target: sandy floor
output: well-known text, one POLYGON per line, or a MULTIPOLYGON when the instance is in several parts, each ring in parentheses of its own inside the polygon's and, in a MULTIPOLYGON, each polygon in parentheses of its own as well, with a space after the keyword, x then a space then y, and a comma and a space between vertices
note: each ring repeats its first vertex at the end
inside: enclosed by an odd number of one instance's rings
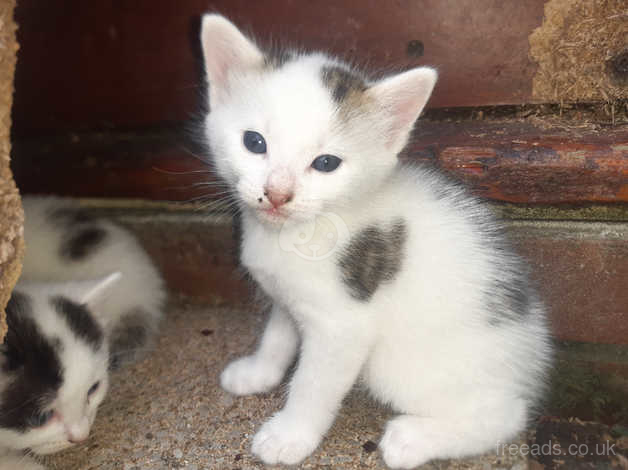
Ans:
MULTIPOLYGON (((47 461, 49 468, 63 470, 114 469, 118 470, 171 469, 201 470, 206 469, 260 469, 266 467, 250 455, 249 449, 252 436, 264 419, 281 407, 285 389, 281 388, 269 395, 240 398, 232 397, 220 389, 217 382, 219 374, 228 361, 251 349, 263 325, 264 319, 260 314, 230 309, 193 306, 181 300, 171 309, 157 348, 144 360, 113 375, 110 393, 100 409, 91 437, 85 445, 54 456, 47 461)), ((356 391, 350 394, 334 427, 327 436, 320 448, 299 467, 305 469, 385 469, 376 446, 389 412, 373 403, 363 392, 356 391)), ((525 469, 528 463, 521 457, 490 455, 465 461, 441 462, 425 465, 425 469, 525 469)))

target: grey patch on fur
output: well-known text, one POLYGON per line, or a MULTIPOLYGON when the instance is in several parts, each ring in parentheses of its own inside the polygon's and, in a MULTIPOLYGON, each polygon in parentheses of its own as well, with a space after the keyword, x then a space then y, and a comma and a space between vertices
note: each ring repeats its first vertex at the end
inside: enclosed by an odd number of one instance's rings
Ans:
POLYGON ((491 313, 488 320, 489 324, 493 326, 499 326, 507 322, 520 321, 525 318, 531 313, 533 304, 539 303, 536 292, 527 278, 527 272, 522 263, 516 263, 521 272, 515 272, 511 271, 505 274, 503 279, 495 280, 492 284, 492 289, 486 293, 488 309, 491 313))
POLYGON ((274 69, 278 69, 284 66, 288 62, 294 59, 294 54, 287 50, 279 48, 273 48, 265 52, 264 59, 264 66, 269 67, 274 69))
POLYGON ((99 350, 103 342, 104 337, 104 333, 101 327, 94 319, 90 311, 83 305, 77 303, 63 296, 56 296, 49 301, 55 310, 67 323, 72 332, 95 350, 99 350))
POLYGON ((111 334, 110 345, 110 354, 109 369, 114 370, 119 368, 124 364, 129 363, 137 359, 146 349, 156 330, 157 325, 152 324, 156 321, 150 314, 138 307, 123 315, 111 334))
POLYGON ((389 282, 393 280, 401 268, 405 245, 407 238, 407 226, 403 219, 399 218, 394 220, 389 227, 374 225, 365 228, 355 236, 351 240, 341 255, 338 263, 344 283, 352 297, 363 302, 369 301, 382 283, 389 282))
POLYGON ((60 253, 62 257, 74 261, 78 261, 83 259, 90 255, 107 237, 107 232, 103 228, 96 226, 81 227, 74 231, 60 246, 60 253))
POLYGON ((348 69, 338 66, 324 66, 321 70, 321 78, 324 85, 330 90, 332 97, 337 104, 341 104, 350 96, 356 93, 362 93, 367 89, 367 85, 365 81, 362 77, 348 69))

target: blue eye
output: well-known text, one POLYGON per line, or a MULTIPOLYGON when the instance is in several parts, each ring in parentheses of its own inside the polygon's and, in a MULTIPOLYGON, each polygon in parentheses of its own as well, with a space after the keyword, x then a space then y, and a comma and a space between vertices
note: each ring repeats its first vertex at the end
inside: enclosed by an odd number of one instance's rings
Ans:
POLYGON ((98 380, 97 382, 92 385, 88 391, 88 397, 90 396, 98 390, 100 383, 98 380))
POLYGON ((311 167, 321 172, 331 172, 335 170, 341 164, 342 160, 334 155, 321 155, 314 159, 311 165, 311 167))
POLYGON ((54 414, 54 410, 49 410, 44 412, 43 412, 36 416, 31 419, 31 422, 34 427, 39 427, 44 425, 52 418, 54 414))
POLYGON ((266 153, 267 149, 265 140, 263 136, 257 132, 253 131, 245 131, 243 137, 243 142, 245 146, 249 151, 253 153, 260 154, 266 153))

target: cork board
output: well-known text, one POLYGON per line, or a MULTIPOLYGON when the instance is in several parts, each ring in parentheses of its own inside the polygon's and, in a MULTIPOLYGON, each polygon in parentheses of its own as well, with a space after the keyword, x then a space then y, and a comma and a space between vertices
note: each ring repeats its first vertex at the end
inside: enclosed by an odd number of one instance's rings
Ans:
POLYGON ((15 34, 16 28, 13 18, 15 0, 2 0, 0 4, 0 342, 4 339, 6 328, 5 308, 13 288, 20 274, 22 257, 24 249, 23 242, 23 215, 20 198, 9 167, 10 157, 10 142, 11 110, 13 95, 13 80, 16 61, 16 54, 18 47, 15 34))
POLYGON ((538 63, 538 69, 533 79, 532 99, 550 102, 575 102, 606 101, 611 103, 628 98, 628 3, 624 0, 549 0, 544 7, 544 17, 542 25, 533 31, 529 38, 531 59, 538 63))

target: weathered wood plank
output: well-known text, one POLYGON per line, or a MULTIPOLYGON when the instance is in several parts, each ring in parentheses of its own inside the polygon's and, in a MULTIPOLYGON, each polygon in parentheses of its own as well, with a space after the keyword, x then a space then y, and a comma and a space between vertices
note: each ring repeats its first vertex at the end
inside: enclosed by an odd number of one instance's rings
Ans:
MULTIPOLYGON (((566 129, 562 127, 543 129, 524 120, 509 121, 421 122, 414 138, 402 158, 441 168, 469 184, 476 194, 497 201, 535 203, 628 202, 628 125, 605 128, 566 129)), ((206 195, 211 199, 218 189, 203 184, 214 180, 207 165, 200 160, 202 152, 186 142, 180 133, 164 132, 152 134, 89 134, 34 140, 16 140, 14 148, 14 168, 18 184, 24 192, 54 193, 78 196, 105 197, 133 197, 162 200, 185 201, 206 195)))

